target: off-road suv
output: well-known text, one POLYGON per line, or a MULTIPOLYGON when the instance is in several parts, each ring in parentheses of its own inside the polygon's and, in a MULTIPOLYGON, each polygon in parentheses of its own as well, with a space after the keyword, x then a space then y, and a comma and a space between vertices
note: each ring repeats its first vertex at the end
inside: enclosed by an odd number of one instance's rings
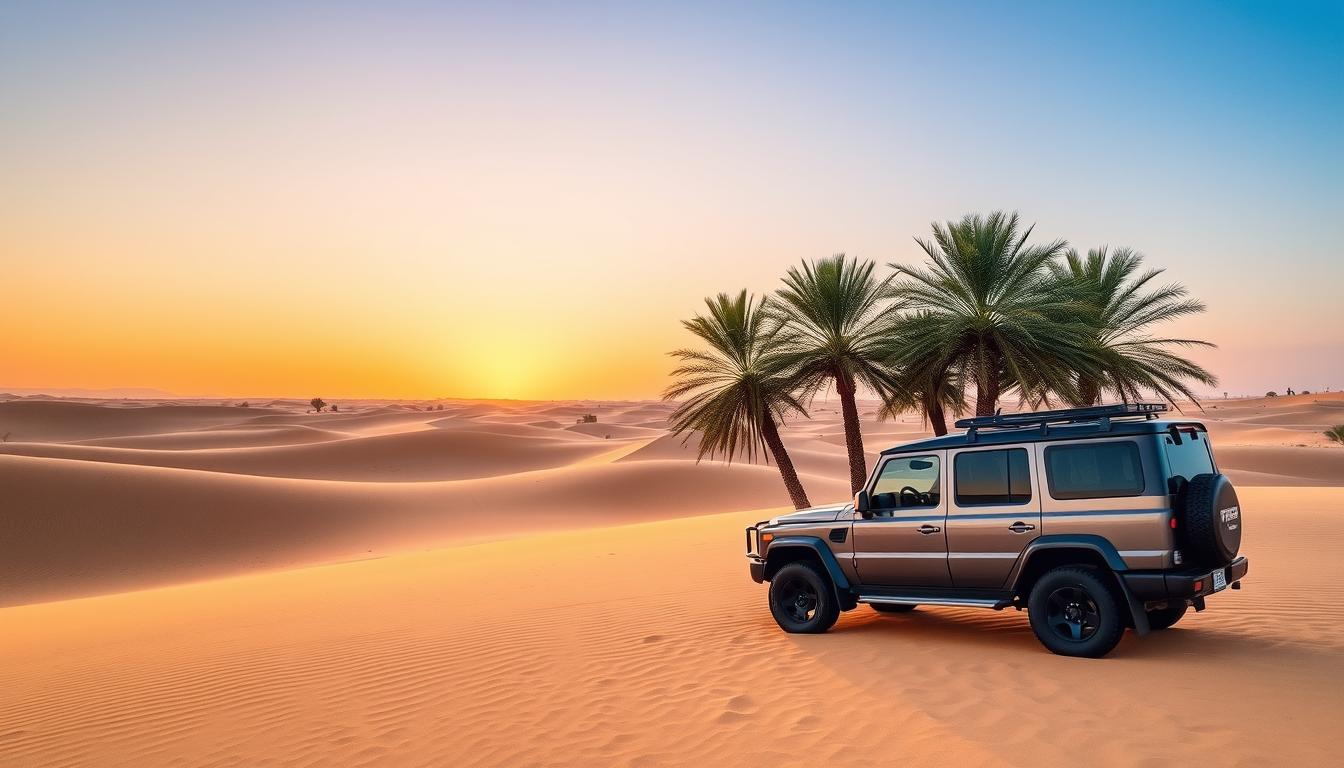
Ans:
POLYGON ((769 584, 769 608, 780 627, 794 633, 825 633, 843 612, 864 603, 883 613, 904 613, 920 605, 1026 609, 1034 633, 1049 650, 1062 655, 1100 657, 1115 647, 1127 626, 1141 635, 1175 625, 1190 607, 1203 611, 1206 597, 1229 586, 1238 590, 1249 565, 1238 553, 1242 530, 1241 508, 1230 480, 1218 472, 1203 423, 1161 419, 1165 405, 1140 403, 965 419, 955 423, 966 432, 899 445, 883 451, 867 484, 849 504, 809 509, 764 521, 746 530, 751 577, 769 584))

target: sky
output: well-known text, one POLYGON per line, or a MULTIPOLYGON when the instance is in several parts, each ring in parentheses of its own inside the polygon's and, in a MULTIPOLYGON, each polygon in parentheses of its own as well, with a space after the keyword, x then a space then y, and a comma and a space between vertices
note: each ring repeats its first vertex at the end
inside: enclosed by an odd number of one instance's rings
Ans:
POLYGON ((0 3, 0 388, 155 387, 186 396, 463 397, 542 399, 656 397, 667 383, 668 351, 692 342, 680 325, 718 291, 773 291, 787 266, 842 251, 884 265, 917 262, 931 223, 996 209, 1017 210, 1041 239, 1136 248, 1210 308, 1161 330, 1219 344, 1195 356, 1223 379, 1218 394, 1344 387, 1344 5, 1287 3, 485 3, 0 3))

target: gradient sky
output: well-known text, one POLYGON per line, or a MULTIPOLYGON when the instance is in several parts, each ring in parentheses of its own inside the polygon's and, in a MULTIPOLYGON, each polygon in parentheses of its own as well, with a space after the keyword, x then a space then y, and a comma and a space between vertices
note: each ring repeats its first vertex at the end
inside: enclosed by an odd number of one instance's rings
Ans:
POLYGON ((577 398, 654 397, 666 383, 667 350, 690 341, 677 324, 718 290, 771 290, 788 264, 841 251, 880 262, 913 261, 930 222, 997 208, 1018 209, 1042 238, 1136 247, 1211 307, 1170 331, 1216 341, 1221 349, 1200 355, 1233 394, 1344 385, 1344 4, 1200 3, 769 4, 493 3, 455 9, 440 3, 323 4, 0 2, 0 387, 156 387, 187 395, 577 398))

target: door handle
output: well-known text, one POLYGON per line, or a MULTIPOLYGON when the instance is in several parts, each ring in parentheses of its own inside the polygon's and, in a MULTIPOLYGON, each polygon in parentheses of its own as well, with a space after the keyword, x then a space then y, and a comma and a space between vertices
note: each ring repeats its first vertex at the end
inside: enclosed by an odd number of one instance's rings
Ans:
POLYGON ((927 524, 923 524, 920 528, 916 529, 918 533, 926 535, 937 533, 941 531, 940 527, 927 524))
POLYGON ((1015 533, 1024 533, 1028 531, 1033 530, 1036 526, 1019 521, 1017 521, 1008 527, 1009 530, 1015 533))

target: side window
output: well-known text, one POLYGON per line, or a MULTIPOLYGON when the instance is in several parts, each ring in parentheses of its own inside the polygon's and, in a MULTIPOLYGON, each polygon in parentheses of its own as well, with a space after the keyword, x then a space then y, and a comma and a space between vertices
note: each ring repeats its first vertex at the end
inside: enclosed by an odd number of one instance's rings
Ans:
POLYGON ((1141 494, 1145 488, 1138 446, 1130 441, 1050 446, 1044 452, 1047 476, 1051 497, 1062 500, 1133 496, 1141 494))
POLYGON ((936 507, 940 501, 939 470, 939 459, 937 455, 898 457, 887 460, 883 465, 871 492, 871 502, 874 509, 896 509, 903 508, 936 507))
POLYGON ((1028 455, 1024 448, 959 453, 954 462, 955 497, 958 506, 1020 504, 1029 502, 1032 496, 1028 455))

